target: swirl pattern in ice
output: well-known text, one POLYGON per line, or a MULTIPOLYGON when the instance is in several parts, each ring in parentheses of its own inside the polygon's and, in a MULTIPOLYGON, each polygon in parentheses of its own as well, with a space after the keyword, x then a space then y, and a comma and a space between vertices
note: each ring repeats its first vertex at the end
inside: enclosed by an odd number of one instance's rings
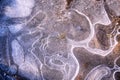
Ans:
POLYGON ((1 0, 0 3, 0 80, 119 80, 120 70, 120 24, 120 0, 1 0))

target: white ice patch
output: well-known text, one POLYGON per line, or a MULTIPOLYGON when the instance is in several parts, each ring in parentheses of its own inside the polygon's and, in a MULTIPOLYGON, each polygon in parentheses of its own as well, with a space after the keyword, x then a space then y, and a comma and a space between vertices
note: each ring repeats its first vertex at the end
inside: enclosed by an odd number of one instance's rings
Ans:
POLYGON ((30 15, 32 11, 32 9, 34 6, 34 0, 16 0, 16 4, 14 4, 14 5, 10 7, 11 6, 7 6, 5 9, 5 14, 10 17, 15 17, 13 18, 18 17, 26 17, 30 15))
POLYGON ((21 24, 16 24, 14 25, 8 26, 9 29, 11 33, 16 33, 22 29, 23 27, 23 25, 21 24))
POLYGON ((25 76, 25 77, 30 78, 31 78, 31 80, 40 80, 38 79, 37 79, 37 75, 39 75, 38 70, 38 69, 35 65, 31 63, 26 61, 26 62, 20 65, 19 68, 19 72, 18 73, 25 76), (30 77, 30 76, 31 76, 32 77, 30 77))
POLYGON ((17 40, 13 40, 11 44, 12 46, 12 56, 15 63, 19 65, 23 63, 24 61, 24 53, 23 49, 20 45, 17 40))

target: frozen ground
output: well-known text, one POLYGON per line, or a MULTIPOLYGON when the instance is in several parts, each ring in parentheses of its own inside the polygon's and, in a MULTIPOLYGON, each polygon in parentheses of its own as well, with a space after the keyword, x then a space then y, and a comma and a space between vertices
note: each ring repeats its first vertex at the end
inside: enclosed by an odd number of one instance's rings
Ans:
POLYGON ((0 0, 0 80, 120 80, 120 7, 120 0, 0 0))

